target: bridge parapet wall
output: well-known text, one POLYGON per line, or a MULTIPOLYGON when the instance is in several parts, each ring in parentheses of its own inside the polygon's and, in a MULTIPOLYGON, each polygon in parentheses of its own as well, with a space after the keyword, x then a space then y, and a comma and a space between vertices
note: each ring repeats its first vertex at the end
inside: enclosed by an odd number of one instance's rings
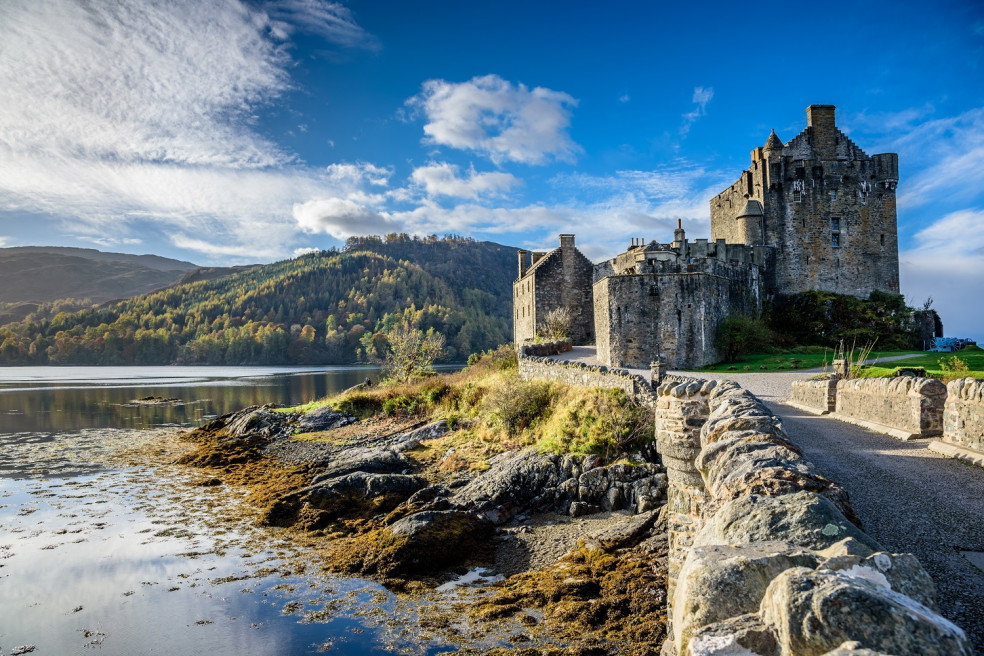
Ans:
POLYGON ((840 376, 831 373, 825 380, 815 380, 793 381, 791 388, 791 396, 789 400, 790 405, 818 414, 824 415, 834 412, 836 407, 837 385, 840 376))
POLYGON ((837 383, 835 416, 839 419, 903 439, 926 438, 943 435, 943 410, 948 390, 940 381, 929 378, 904 376, 894 378, 877 378, 842 380, 837 383))
POLYGON ((949 382, 947 386, 947 395, 943 415, 943 433, 942 440, 931 443, 930 448, 937 451, 984 467, 984 379, 963 378, 949 382))
POLYGON ((636 401, 650 407, 655 407, 655 393, 648 381, 643 377, 625 370, 585 364, 579 362, 555 360, 550 358, 530 356, 521 350, 519 360, 519 374, 522 379, 527 380, 537 379, 558 381, 572 386, 620 389, 636 401))
POLYGON ((657 389, 657 449, 664 453, 670 485, 667 513, 670 536, 669 636, 663 654, 683 656, 826 654, 853 640, 876 652, 899 654, 972 654, 963 631, 938 615, 933 582, 912 555, 887 553, 859 528, 842 487, 819 475, 784 433, 779 422, 755 396, 731 382, 669 379, 657 389), (693 464, 702 486, 682 461, 686 453, 676 445, 695 450, 695 435, 698 447, 693 464), (699 503, 673 508, 673 499, 696 499, 699 503), (678 524, 690 529, 673 531, 674 513, 678 524))

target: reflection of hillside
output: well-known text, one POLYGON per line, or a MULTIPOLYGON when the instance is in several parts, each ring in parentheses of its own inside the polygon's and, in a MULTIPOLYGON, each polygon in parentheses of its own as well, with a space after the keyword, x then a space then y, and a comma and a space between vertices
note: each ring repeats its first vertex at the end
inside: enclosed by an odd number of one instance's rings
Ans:
POLYGON ((169 425, 180 426, 198 425, 214 417, 252 405, 302 403, 326 396, 360 383, 368 375, 377 380, 381 371, 372 368, 285 373, 255 378, 226 379, 202 384, 95 386, 68 385, 24 386, 17 389, 9 389, 15 385, 8 382, 6 391, 0 386, 0 433, 33 432, 55 432, 102 428, 143 428, 169 425), (176 397, 182 399, 181 404, 137 405, 130 402, 134 399, 147 396, 176 397))

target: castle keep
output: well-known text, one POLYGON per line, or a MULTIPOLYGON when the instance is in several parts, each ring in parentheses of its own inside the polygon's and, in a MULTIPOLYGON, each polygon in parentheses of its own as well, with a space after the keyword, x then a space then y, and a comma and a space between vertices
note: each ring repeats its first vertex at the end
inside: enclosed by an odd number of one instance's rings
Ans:
POLYGON ((773 131, 764 146, 751 151, 751 165, 738 180, 711 200, 711 237, 733 243, 770 245, 776 249, 775 276, 779 294, 819 290, 866 297, 875 290, 899 293, 896 193, 898 178, 898 156, 893 153, 868 156, 836 127, 834 105, 811 105, 807 110, 807 127, 784 146, 773 131))
POLYGON ((675 368, 704 366, 721 360, 713 340, 720 320, 730 315, 755 315, 769 296, 819 290, 867 298, 873 290, 899 293, 896 199, 898 159, 896 154, 867 155, 835 126, 833 105, 811 105, 807 110, 807 128, 784 145, 774 131, 763 146, 752 150, 751 165, 738 180, 711 200, 711 239, 688 240, 679 222, 671 244, 633 239, 627 251, 594 266, 575 248, 573 235, 561 235, 559 248, 544 254, 520 251, 518 277, 514 284, 514 333, 516 344, 532 343, 546 314, 557 307, 568 307, 574 319, 569 338, 575 343, 596 342, 598 361, 609 366, 645 368, 658 359, 675 368))

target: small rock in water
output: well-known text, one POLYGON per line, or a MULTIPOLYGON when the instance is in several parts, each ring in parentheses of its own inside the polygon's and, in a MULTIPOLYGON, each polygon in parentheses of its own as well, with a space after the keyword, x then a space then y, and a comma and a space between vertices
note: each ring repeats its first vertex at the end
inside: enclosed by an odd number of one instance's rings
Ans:
POLYGON ((36 646, 32 645, 23 645, 18 647, 14 647, 11 651, 11 656, 19 656, 19 655, 33 652, 36 650, 36 646))

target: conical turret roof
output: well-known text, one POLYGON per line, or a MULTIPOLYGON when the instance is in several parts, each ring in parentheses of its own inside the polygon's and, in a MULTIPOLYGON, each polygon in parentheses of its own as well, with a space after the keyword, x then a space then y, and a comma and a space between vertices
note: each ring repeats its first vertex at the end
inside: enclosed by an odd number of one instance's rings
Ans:
POLYGON ((765 145, 765 150, 777 150, 782 148, 783 144, 773 129, 765 145))

